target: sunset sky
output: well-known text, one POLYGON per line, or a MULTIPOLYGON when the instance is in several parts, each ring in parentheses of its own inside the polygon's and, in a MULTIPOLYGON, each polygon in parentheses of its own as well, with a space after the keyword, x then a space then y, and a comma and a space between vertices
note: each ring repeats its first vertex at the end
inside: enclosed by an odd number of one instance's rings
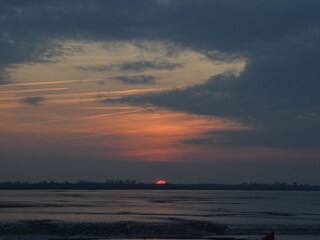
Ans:
POLYGON ((320 184, 320 2, 316 0, 242 0, 84 0, 74 1, 60 0, 3 0, 0 4, 0 181, 79 181, 103 181, 107 179, 133 179, 146 182, 164 179, 170 182, 211 182, 224 183, 292 181, 320 184))

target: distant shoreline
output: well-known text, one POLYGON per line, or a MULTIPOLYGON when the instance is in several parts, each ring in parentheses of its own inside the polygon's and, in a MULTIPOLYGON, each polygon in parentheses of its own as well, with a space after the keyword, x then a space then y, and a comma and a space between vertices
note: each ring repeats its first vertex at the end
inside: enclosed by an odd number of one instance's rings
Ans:
POLYGON ((250 190, 273 191, 320 191, 320 186, 316 185, 302 184, 304 185, 297 184, 295 183, 291 184, 283 183, 263 184, 259 183, 229 184, 210 184, 206 183, 200 184, 165 184, 161 185, 146 183, 137 183, 134 181, 119 181, 99 183, 97 182, 87 182, 81 181, 76 183, 72 183, 64 182, 66 183, 48 182, 31 183, 25 182, 6 182, 0 183, 0 190, 250 190))

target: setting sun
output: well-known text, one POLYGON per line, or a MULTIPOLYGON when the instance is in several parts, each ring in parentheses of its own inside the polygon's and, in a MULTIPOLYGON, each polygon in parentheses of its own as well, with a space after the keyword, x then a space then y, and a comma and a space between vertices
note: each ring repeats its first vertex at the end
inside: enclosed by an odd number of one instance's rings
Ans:
POLYGON ((163 180, 159 180, 155 183, 158 185, 163 185, 167 184, 167 181, 163 180))

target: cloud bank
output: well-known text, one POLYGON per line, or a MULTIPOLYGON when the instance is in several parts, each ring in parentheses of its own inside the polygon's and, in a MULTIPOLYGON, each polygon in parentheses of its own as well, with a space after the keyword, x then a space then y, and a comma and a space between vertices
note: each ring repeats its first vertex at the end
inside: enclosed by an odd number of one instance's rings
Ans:
MULTIPOLYGON (((221 59, 228 61, 241 57, 247 60, 245 70, 238 76, 227 74, 211 78, 204 84, 162 93, 122 99, 124 101, 141 104, 150 103, 156 105, 203 115, 218 116, 235 119, 253 127, 252 132, 221 132, 228 140, 222 144, 253 145, 284 147, 320 147, 320 95, 318 95, 320 70, 319 66, 320 52, 320 2, 315 0, 306 1, 296 0, 264 0, 260 1, 250 0, 239 1, 219 0, 178 0, 174 1, 142 0, 77 1, 76 3, 67 1, 0 1, 0 12, 0 49, 1 83, 9 81, 8 74, 17 64, 47 61, 60 54, 64 40, 97 41, 103 42, 118 41, 138 42, 143 41, 157 41, 170 43, 179 49, 188 48, 200 52, 213 59, 221 59)), ((124 70, 137 71, 153 68, 171 68, 167 66, 140 62, 121 65, 124 70)), ((129 83, 144 82, 153 82, 150 78, 131 79, 121 76, 118 80, 129 83)))

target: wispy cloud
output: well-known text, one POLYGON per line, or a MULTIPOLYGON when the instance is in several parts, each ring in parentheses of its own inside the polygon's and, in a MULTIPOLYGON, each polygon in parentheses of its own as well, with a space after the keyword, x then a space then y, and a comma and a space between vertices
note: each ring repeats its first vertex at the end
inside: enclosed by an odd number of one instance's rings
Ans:
POLYGON ((84 79, 66 80, 48 81, 37 82, 19 83, 10 83, 1 85, 2 88, 5 87, 25 86, 43 85, 54 85, 70 83, 88 82, 100 81, 102 79, 100 78, 96 78, 92 79, 84 79))
POLYGON ((76 98, 84 96, 94 96, 97 98, 111 97, 118 96, 122 96, 140 94, 154 92, 158 92, 163 91, 168 89, 166 88, 148 88, 144 89, 137 89, 121 90, 101 91, 95 91, 89 92, 91 91, 76 93, 69 93, 53 94, 49 94, 45 97, 49 99, 54 98, 76 98))
POLYGON ((81 67, 81 69, 91 71, 103 72, 106 71, 118 71, 122 72, 125 71, 142 72, 148 70, 172 70, 183 67, 183 65, 179 63, 175 63, 166 61, 155 61, 147 60, 145 61, 127 61, 117 64, 100 65, 96 66, 91 66, 81 67))
MULTIPOLYGON (((123 115, 127 114, 136 113, 144 111, 143 109, 136 107, 111 107, 107 108, 103 108, 103 110, 109 110, 118 111, 116 112, 111 112, 103 114, 92 115, 88 116, 76 117, 62 118, 51 120, 44 121, 38 122, 33 123, 32 125, 46 125, 46 124, 62 122, 69 121, 88 120, 98 118, 114 117, 123 115)), ((90 108, 86 110, 92 110, 92 108, 90 108)))
POLYGON ((126 84, 154 84, 157 78, 153 76, 149 75, 138 75, 134 76, 118 76, 114 78, 115 80, 120 81, 126 84))
POLYGON ((135 109, 137 110, 123 111, 114 113, 110 113, 95 115, 81 118, 84 119, 89 119, 98 118, 109 117, 122 115, 126 114, 135 113, 143 111, 142 109, 135 109))
MULTIPOLYGON (((184 156, 190 160, 202 154, 217 159, 235 159, 257 158, 266 159, 294 158, 298 155, 300 160, 317 159, 316 165, 309 165, 311 170, 319 164, 320 132, 320 70, 319 66, 320 52, 320 0, 303 1, 299 0, 237 1, 205 0, 166 1, 152 0, 97 0, 93 1, 81 0, 71 4, 67 1, 42 0, 38 1, 0 1, 1 16, 0 21, 0 81, 2 98, 8 101, 13 97, 43 96, 46 102, 55 101, 65 102, 67 98, 81 106, 88 106, 87 101, 99 100, 94 104, 109 101, 102 98, 125 97, 122 102, 144 105, 151 104, 170 109, 208 117, 219 117, 240 122, 252 129, 240 131, 233 129, 212 134, 211 129, 203 130, 203 136, 190 125, 181 128, 181 119, 159 123, 143 116, 120 117, 111 124, 106 123, 104 113, 92 112, 85 116, 92 116, 89 125, 73 125, 73 121, 67 128, 56 127, 50 132, 64 131, 90 131, 97 126, 91 122, 100 123, 97 133, 105 133, 127 131, 122 141, 115 142, 114 135, 104 141, 95 141, 92 156, 96 153, 98 143, 104 159, 108 155, 107 151, 121 151, 130 144, 131 151, 126 151, 126 157, 134 156, 138 159, 159 158, 165 159, 173 152, 174 157, 184 156), (15 67, 27 64, 48 62, 66 53, 66 41, 110 43, 124 42, 141 46, 144 51, 153 51, 141 43, 164 43, 180 54, 187 49, 213 60, 228 61, 241 58, 247 60, 243 70, 239 75, 224 74, 210 78, 205 83, 159 93, 162 89, 145 89, 110 91, 115 86, 102 85, 95 88, 48 88, 44 85, 78 83, 78 80, 18 83, 3 85, 11 82, 15 67), (185 152, 201 146, 204 152, 185 152), (308 149, 309 155, 304 155, 300 148, 308 149), (44 89, 29 89, 38 85, 43 85, 44 89), (170 135, 173 131, 176 135, 174 140, 170 135)), ((162 58, 150 61, 142 53, 133 61, 114 61, 111 65, 103 59, 98 60, 106 65, 95 65, 96 61, 83 69, 95 71, 102 75, 104 71, 113 71, 110 80, 119 81, 128 85, 109 83, 126 88, 138 88, 137 84, 151 84, 158 81, 156 71, 175 71, 180 68, 189 66, 187 60, 184 66, 162 58)), ((26 131, 26 121, 45 120, 66 115, 65 109, 31 108, 32 113, 20 111, 27 107, 16 101, 3 103, 0 108, 10 108, 16 104, 20 107, 19 111, 1 111, 1 129, 15 131, 20 135, 1 137, 1 159, 12 159, 12 148, 3 147, 20 140, 21 132, 26 131), (16 128, 15 122, 21 123, 20 128, 16 128), (41 113, 49 116, 33 116, 41 113)), ((84 141, 80 146, 61 146, 62 151, 71 152, 68 147, 73 147, 74 160, 80 155, 89 151, 81 146, 88 146, 91 141, 84 141)), ((26 134, 18 157, 27 151, 30 135, 26 134)), ((26 104, 39 104, 42 100, 29 98, 26 104)), ((35 143, 32 157, 43 150, 35 143)), ((194 67, 194 75, 202 76, 202 69, 194 67)), ((309 175, 297 168, 296 175, 309 175)), ((120 53, 129 56, 125 49, 120 53)), ((37 126, 34 131, 44 131, 37 126)), ((280 177, 287 171, 281 171, 280 177)), ((319 175, 313 178, 319 180, 319 175)))
POLYGON ((25 89, 17 90, 1 90, 0 93, 21 93, 38 92, 45 92, 58 91, 62 91, 70 89, 71 88, 44 88, 40 89, 27 89, 23 90, 25 89))

